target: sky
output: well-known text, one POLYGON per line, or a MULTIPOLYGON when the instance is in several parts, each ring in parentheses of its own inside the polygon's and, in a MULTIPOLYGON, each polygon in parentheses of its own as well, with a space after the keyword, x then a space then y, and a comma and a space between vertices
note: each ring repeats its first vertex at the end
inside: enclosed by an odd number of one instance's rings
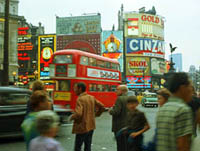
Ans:
POLYGON ((80 16, 84 13, 101 13, 101 25, 103 30, 111 30, 114 23, 117 30, 118 24, 118 19, 117 17, 122 3, 124 7, 124 11, 138 11, 139 8, 144 7, 148 10, 155 6, 156 11, 158 15, 165 17, 165 43, 166 41, 165 50, 165 58, 169 59, 168 55, 170 54, 169 43, 172 43, 172 45, 177 47, 175 53, 182 53, 183 66, 183 70, 187 72, 189 69, 190 65, 195 65, 196 68, 199 68, 200 64, 200 46, 199 48, 200 40, 200 10, 199 8, 200 4, 200 0, 55 0, 19 0, 19 6, 18 11, 20 16, 24 16, 28 23, 32 23, 33 25, 37 26, 40 21, 45 28, 45 34, 56 33, 56 16, 63 17, 76 16, 80 16))

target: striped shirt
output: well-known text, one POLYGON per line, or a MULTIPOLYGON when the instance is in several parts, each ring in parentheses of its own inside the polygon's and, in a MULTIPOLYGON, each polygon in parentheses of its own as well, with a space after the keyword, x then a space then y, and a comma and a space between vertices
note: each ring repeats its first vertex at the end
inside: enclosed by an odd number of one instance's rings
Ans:
POLYGON ((175 97, 170 97, 168 100, 168 102, 162 106, 158 112, 157 119, 157 134, 156 138, 157 140, 156 145, 157 151, 177 151, 177 147, 176 140, 177 138, 188 134, 192 134, 193 127, 192 122, 192 111, 182 99, 175 97))

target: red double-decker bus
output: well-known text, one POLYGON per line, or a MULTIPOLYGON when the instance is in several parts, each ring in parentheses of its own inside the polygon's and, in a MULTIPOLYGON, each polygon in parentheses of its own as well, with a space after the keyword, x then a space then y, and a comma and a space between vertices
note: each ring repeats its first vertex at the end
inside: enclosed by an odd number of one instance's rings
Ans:
POLYGON ((86 92, 94 96, 106 106, 104 107, 112 107, 115 102, 117 96, 115 92, 117 87, 121 82, 121 74, 118 61, 108 58, 90 53, 78 50, 70 49, 65 50, 59 50, 53 54, 53 61, 50 65, 50 75, 51 79, 56 81, 56 86, 53 95, 54 104, 64 105, 68 108, 73 110, 75 108, 76 102, 77 97, 73 89, 75 83, 80 82, 84 82, 86 85, 86 92))

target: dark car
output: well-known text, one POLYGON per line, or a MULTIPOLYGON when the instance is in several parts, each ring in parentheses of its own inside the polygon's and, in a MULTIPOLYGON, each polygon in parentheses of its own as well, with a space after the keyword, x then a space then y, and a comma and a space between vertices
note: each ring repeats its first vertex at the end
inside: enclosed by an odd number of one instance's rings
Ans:
POLYGON ((4 137, 17 136, 22 136, 21 125, 22 121, 23 121, 26 114, 27 101, 29 100, 31 93, 31 91, 27 89, 12 87, 2 87, 1 85, 0 90, 0 138, 4 137))

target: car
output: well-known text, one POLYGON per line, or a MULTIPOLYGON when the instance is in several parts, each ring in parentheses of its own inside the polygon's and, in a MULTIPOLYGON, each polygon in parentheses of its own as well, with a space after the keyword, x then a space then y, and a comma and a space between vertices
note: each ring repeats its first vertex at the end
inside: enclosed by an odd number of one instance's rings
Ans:
POLYGON ((23 121, 26 114, 27 102, 29 100, 31 93, 32 92, 28 89, 19 88, 15 87, 8 87, 0 86, 0 130, 0 138, 6 137, 21 136, 22 136, 21 125, 21 124, 23 121))
MULTIPOLYGON (((22 137, 23 135, 21 128, 21 125, 27 113, 27 103, 30 99, 31 93, 32 95, 32 91, 28 89, 13 87, 7 86, 9 87, 0 86, 0 134, 0 138, 13 137, 22 137)), ((60 117, 60 119, 61 125, 69 122, 68 118, 71 112, 68 109, 58 105, 53 105, 53 109, 60 117)))
POLYGON ((127 92, 127 96, 135 96, 135 92, 130 90, 127 92))
POLYGON ((146 92, 148 93, 144 93, 144 95, 141 101, 142 106, 146 107, 149 106, 158 107, 158 103, 157 94, 156 93, 146 92))

